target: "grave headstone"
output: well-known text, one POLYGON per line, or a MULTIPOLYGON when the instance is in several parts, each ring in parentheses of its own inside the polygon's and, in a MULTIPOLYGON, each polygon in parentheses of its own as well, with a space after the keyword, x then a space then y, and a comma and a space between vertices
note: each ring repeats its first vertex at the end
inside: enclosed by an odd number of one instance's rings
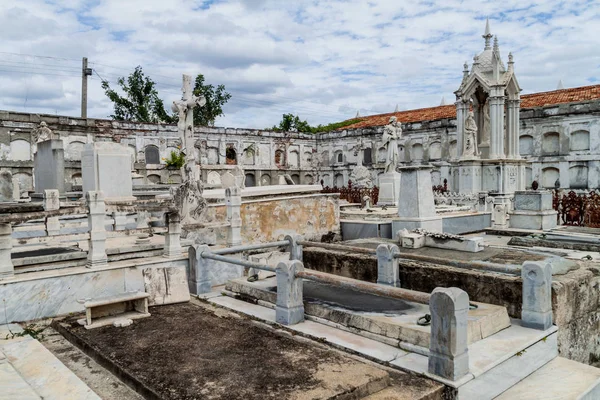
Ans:
POLYGON ((58 190, 60 194, 64 194, 65 190, 65 181, 64 150, 63 141, 59 139, 51 139, 43 141, 37 143, 37 151, 34 157, 35 192, 43 194, 45 190, 58 190))
POLYGON ((20 182, 18 178, 16 177, 12 177, 13 191, 13 199, 14 201, 18 201, 19 200, 21 196, 20 189, 20 182))
POLYGON ((12 175, 10 171, 5 170, 5 171, 0 172, 0 202, 8 202, 13 201, 13 179, 12 175))
POLYGON ((116 143, 106 142, 87 143, 82 153, 82 166, 83 192, 94 191, 102 191, 106 199, 133 199, 132 190, 131 157, 129 151, 126 146, 116 143))
POLYGON ((221 183, 223 188, 225 189, 233 187, 237 186, 236 185, 236 181, 235 177, 232 173, 228 172, 226 172, 221 175, 221 183))

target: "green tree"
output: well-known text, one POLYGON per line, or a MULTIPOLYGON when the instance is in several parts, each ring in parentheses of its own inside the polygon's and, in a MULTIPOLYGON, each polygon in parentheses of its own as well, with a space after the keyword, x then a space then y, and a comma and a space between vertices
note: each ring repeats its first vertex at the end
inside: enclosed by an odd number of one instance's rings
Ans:
POLYGON ((159 97, 153 81, 143 73, 141 66, 137 66, 134 71, 127 78, 121 77, 116 81, 124 94, 124 97, 111 88, 108 81, 102 80, 102 86, 107 96, 114 104, 114 114, 110 116, 112 119, 141 122, 157 123, 161 122, 172 123, 176 120, 165 111, 163 102, 159 97))
POLYGON ((196 78, 193 93, 197 96, 201 95, 205 97, 207 103, 202 107, 198 107, 194 108, 194 125, 210 126, 214 126, 216 118, 224 114, 222 106, 223 107, 231 97, 231 94, 225 91, 225 85, 219 85, 215 88, 212 84, 205 84, 205 77, 200 73, 196 78))
POLYGON ((337 123, 333 123, 325 125, 320 124, 315 127, 309 125, 307 121, 303 121, 296 115, 290 114, 283 114, 282 119, 278 125, 272 127, 271 130, 278 131, 309 133, 316 133, 329 132, 361 121, 363 119, 353 119, 337 123))
POLYGON ((312 132, 312 129, 306 120, 302 121, 297 115, 295 116, 291 114, 283 114, 282 119, 278 126, 273 126, 272 130, 278 131, 297 132, 309 133, 312 132))

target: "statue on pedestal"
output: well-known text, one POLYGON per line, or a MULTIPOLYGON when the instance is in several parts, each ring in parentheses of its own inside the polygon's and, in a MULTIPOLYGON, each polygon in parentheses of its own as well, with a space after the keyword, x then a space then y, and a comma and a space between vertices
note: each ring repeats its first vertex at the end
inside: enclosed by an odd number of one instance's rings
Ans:
POLYGON ((479 153, 477 147, 477 126, 474 117, 473 111, 469 110, 467 118, 465 122, 464 133, 464 141, 463 158, 479 158, 479 153))
POLYGON ((38 143, 43 141, 50 140, 54 139, 54 135, 52 130, 48 127, 46 122, 42 121, 39 125, 39 126, 33 129, 32 134, 35 143, 38 143))
POLYGON ((387 156, 385 166, 385 173, 391 172, 395 172, 399 161, 398 145, 398 141, 402 134, 402 130, 401 126, 399 122, 397 122, 397 117, 393 116, 389 118, 389 123, 384 128, 383 139, 383 143, 387 150, 387 156))

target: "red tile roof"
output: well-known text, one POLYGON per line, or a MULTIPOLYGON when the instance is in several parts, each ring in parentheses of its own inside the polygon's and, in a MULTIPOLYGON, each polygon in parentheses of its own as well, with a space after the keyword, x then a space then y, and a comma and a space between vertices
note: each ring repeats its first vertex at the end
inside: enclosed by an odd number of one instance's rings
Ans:
MULTIPOLYGON (((396 116, 399 122, 408 123, 437 120, 447 118, 456 118, 456 110, 455 105, 440 106, 395 112, 362 117, 359 122, 353 124, 339 129, 339 130, 348 129, 373 127, 387 125, 391 116, 396 116)), ((536 93, 521 96, 521 108, 528 108, 575 102, 579 102, 600 99, 600 85, 589 86, 536 93)))

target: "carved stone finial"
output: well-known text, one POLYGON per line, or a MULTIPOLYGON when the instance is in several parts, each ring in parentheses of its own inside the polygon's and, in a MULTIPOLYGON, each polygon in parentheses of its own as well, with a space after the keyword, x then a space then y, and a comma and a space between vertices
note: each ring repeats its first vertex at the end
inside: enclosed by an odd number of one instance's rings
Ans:
POLYGON ((491 49, 490 48, 490 39, 491 39, 493 35, 491 34, 489 22, 489 18, 486 18, 486 26, 484 35, 481 36, 485 39, 485 50, 491 49))
POLYGON ((493 50, 496 52, 498 52, 499 48, 498 41, 498 37, 496 36, 494 36, 494 45, 493 50))

